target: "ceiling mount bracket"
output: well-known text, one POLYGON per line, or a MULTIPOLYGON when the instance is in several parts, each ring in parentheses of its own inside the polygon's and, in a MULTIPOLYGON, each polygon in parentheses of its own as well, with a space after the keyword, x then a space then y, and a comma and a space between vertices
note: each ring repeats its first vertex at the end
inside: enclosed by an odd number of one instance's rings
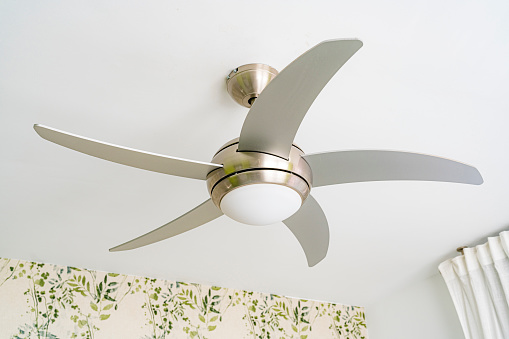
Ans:
POLYGON ((264 64, 248 64, 236 68, 230 72, 226 79, 227 91, 236 102, 245 107, 250 108, 256 99, 267 85, 278 73, 276 69, 264 64))

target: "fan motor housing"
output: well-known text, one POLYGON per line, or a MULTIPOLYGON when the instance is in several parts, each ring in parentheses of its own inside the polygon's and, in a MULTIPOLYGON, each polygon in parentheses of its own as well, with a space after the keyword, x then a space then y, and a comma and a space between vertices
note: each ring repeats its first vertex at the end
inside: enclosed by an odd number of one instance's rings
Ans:
POLYGON ((211 162, 224 165, 223 167, 216 169, 208 174, 207 179, 208 190, 212 199, 216 206, 220 208, 221 200, 226 194, 235 189, 243 186, 257 184, 276 184, 286 186, 295 190, 301 196, 303 203, 311 191, 312 183, 312 174, 310 166, 301 156, 305 154, 301 149, 294 145, 292 146, 288 160, 269 154, 257 152, 242 152, 238 151, 238 138, 227 143, 216 153, 211 162))

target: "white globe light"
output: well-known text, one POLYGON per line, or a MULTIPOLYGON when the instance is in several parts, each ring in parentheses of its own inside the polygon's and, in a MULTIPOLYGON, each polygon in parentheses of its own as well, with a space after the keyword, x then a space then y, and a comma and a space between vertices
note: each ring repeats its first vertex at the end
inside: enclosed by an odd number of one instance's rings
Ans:
POLYGON ((299 193, 293 189, 282 185, 272 184, 252 184, 239 187, 226 194, 221 200, 220 207, 223 213, 229 217, 239 222, 251 225, 267 225, 282 221, 294 214, 302 206, 302 199, 299 193))

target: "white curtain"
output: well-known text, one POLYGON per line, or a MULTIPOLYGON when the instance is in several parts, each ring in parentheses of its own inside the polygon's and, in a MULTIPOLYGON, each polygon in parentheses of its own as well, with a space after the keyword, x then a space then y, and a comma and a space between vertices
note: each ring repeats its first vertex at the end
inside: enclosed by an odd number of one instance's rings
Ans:
POLYGON ((509 339, 509 231, 500 233, 499 237, 489 237, 487 243, 471 248, 464 248, 464 254, 441 263, 439 269, 447 285, 459 317, 466 339, 509 339))

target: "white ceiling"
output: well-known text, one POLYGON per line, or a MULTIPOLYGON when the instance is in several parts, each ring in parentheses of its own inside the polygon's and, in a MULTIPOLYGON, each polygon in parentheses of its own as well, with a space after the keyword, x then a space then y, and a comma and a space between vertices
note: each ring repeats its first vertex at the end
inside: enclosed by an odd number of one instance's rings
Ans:
POLYGON ((80 2, 58 1, 0 1, 0 152, 2 160, 0 183, 0 256, 245 289, 357 305, 368 305, 390 292, 436 273, 439 261, 454 255, 456 246, 470 244, 509 226, 509 20, 509 1, 423 1, 220 1, 94 1, 80 2), (308 153, 344 149, 394 149, 433 154, 476 165, 486 181, 482 186, 418 182, 375 182, 317 188, 312 192, 329 218, 331 241, 328 257, 314 268, 308 268, 302 249, 283 223, 263 228, 241 225, 224 217, 178 237, 136 250, 109 254, 108 249, 170 221, 208 198, 205 182, 143 171, 89 157, 42 140, 31 127, 36 122, 81 135, 138 149, 208 162, 220 145, 238 136, 247 111, 232 101, 225 90, 225 77, 233 67, 254 62, 266 63, 280 70, 309 48, 326 39, 359 37, 365 45, 338 73, 313 104, 297 135, 295 142, 308 153))

